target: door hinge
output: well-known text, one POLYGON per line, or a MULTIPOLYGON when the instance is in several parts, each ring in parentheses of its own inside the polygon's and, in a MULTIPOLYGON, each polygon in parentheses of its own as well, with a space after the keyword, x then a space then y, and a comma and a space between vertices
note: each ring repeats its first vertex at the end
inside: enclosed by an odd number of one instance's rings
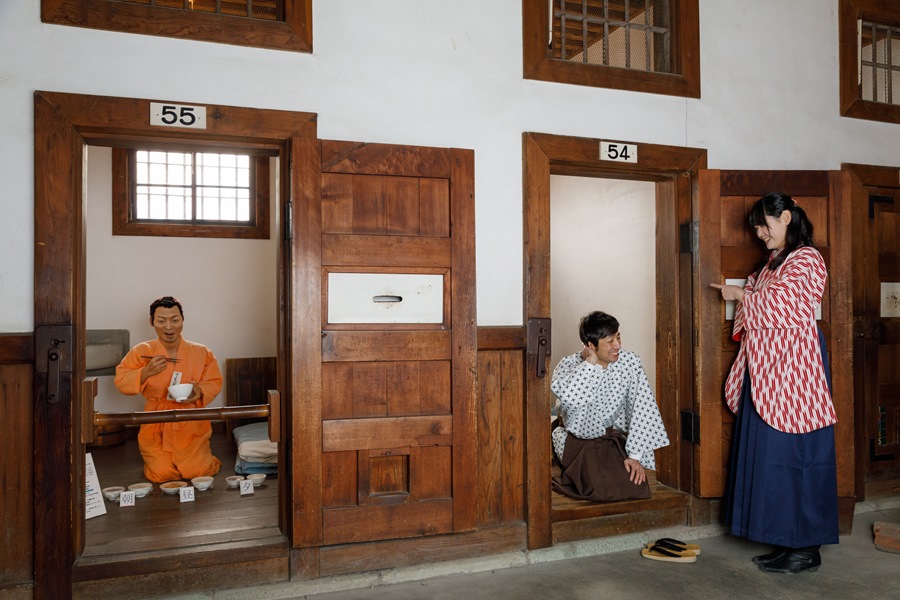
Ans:
POLYGON ((873 195, 869 195, 869 218, 874 220, 875 212, 875 203, 881 203, 892 204, 894 200, 891 196, 873 195))
POLYGON ((538 378, 542 378, 546 375, 547 367, 547 361, 550 355, 551 335, 551 319, 547 318, 532 318, 527 320, 527 337, 526 348, 529 361, 533 358, 536 369, 535 373, 538 378))
POLYGON ((699 248, 699 222, 690 222, 679 225, 680 249, 681 253, 693 254, 698 252, 699 248))
POLYGON ((682 410, 681 413, 681 435, 682 441, 686 441, 692 443, 699 443, 700 439, 700 420, 699 416, 690 411, 682 410))
POLYGON ((73 325, 69 324, 62 325, 45 325, 37 327, 34 334, 35 350, 35 368, 39 373, 47 375, 45 392, 43 397, 47 403, 56 404, 61 398, 61 373, 72 373, 73 341, 73 325))

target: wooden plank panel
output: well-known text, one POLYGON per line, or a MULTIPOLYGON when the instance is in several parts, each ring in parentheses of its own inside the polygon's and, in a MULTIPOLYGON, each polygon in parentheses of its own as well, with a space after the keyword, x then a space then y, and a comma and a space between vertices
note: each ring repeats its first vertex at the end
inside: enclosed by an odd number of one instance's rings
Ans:
POLYGON ((450 416, 423 416, 417 417, 329 420, 322 422, 323 434, 323 451, 328 452, 362 449, 374 449, 395 448, 409 446, 440 445, 450 445, 452 438, 452 421, 450 416))
POLYGON ((348 234, 353 232, 353 177, 349 175, 322 173, 322 232, 334 234, 341 233, 348 234))
MULTIPOLYGON (((387 388, 387 415, 392 416, 417 415, 422 414, 421 407, 421 394, 420 387, 423 382, 420 374, 419 363, 412 361, 385 364, 387 372, 386 378, 387 388)), ((449 394, 449 387, 445 393, 449 394)))
POLYGON ((382 175, 386 172, 396 176, 417 177, 450 178, 451 164, 450 150, 443 148, 434 148, 418 146, 405 146, 343 141, 321 140, 322 168, 323 172, 382 175))
POLYGON ((450 233, 449 183, 446 179, 421 178, 419 182, 419 235, 424 236, 449 237, 450 233))
POLYGON ((783 190, 793 196, 801 197, 806 196, 829 196, 829 171, 762 171, 730 170, 721 172, 721 196, 734 196, 738 195, 760 197, 774 190, 783 190))
POLYGON ((795 202, 803 209, 813 226, 813 244, 818 248, 826 247, 830 245, 829 223, 829 199, 827 195, 823 196, 799 196, 793 195, 795 202))
POLYGON ((322 418, 329 419, 349 418, 353 416, 353 363, 325 363, 322 368, 322 418))
POLYGON ((386 177, 382 179, 384 202, 384 233, 394 235, 419 235, 420 226, 419 221, 420 214, 419 197, 419 179, 411 178, 386 177))
POLYGON ((448 360, 450 356, 450 344, 451 336, 449 331, 429 331, 425 330, 411 331, 324 331, 321 341, 322 357, 325 362, 354 361, 368 361, 375 357, 379 361, 432 360, 448 360))
POLYGON ((453 495, 452 488, 452 449, 448 446, 430 446, 424 447, 412 448, 410 454, 410 488, 412 499, 416 501, 442 499, 451 499, 453 495))
POLYGON ((478 509, 477 516, 479 526, 500 522, 502 509, 502 493, 503 477, 501 456, 502 436, 502 385, 501 352, 479 352, 478 372, 479 376, 479 447, 478 458, 478 509))
POLYGON ((368 494, 372 496, 380 494, 410 494, 410 455, 385 454, 376 457, 370 454, 368 467, 369 475, 369 483, 368 494))
POLYGON ((31 581, 33 577, 33 542, 31 533, 33 525, 33 460, 33 413, 32 384, 33 372, 31 364, 20 364, 10 365, 0 364, 0 414, 4 414, 5 430, 0 439, 0 471, 3 475, 4 487, 0 497, 0 538, 3 542, 0 546, 0 586, 31 581))
POLYGON ((373 235, 322 234, 322 265, 331 266, 362 266, 367 265, 387 267, 446 267, 450 265, 450 238, 399 236, 373 235))
POLYGON ((522 521, 525 517, 525 466, 524 395, 523 382, 524 360, 522 351, 506 351, 501 353, 501 398, 502 426, 501 447, 502 499, 501 516, 504 523, 522 521))
POLYGON ((420 406, 422 414, 451 414, 451 361, 428 361, 419 363, 420 406))
POLYGON ((356 508, 329 509, 323 510, 323 526, 325 534, 325 545, 366 541, 434 535, 453 531, 453 502, 449 500, 435 500, 421 503, 382 505, 356 508))
POLYGON ((387 415, 387 406, 386 373, 383 365, 376 363, 352 363, 352 395, 353 417, 374 417, 387 415))
POLYGON ((326 452, 322 454, 322 505, 329 508, 336 507, 355 506, 357 502, 357 453, 353 451, 345 451, 341 452, 326 452))
POLYGON ((385 233, 385 201, 384 178, 376 176, 359 176, 353 176, 352 185, 352 233, 357 234, 370 234, 381 235, 385 233))

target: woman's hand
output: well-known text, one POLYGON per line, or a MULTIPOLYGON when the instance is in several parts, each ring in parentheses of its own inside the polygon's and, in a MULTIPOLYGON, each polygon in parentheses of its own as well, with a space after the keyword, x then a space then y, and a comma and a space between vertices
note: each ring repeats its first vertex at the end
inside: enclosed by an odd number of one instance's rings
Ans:
POLYGON ((740 302, 742 301, 744 294, 744 290, 742 287, 731 285, 725 285, 710 283, 709 286, 716 289, 720 290, 722 298, 727 301, 732 300, 740 302))
POLYGON ((628 472, 630 476, 630 480, 637 485, 643 484, 646 479, 646 476, 644 468, 637 460, 630 458, 624 459, 624 465, 626 472, 628 472))

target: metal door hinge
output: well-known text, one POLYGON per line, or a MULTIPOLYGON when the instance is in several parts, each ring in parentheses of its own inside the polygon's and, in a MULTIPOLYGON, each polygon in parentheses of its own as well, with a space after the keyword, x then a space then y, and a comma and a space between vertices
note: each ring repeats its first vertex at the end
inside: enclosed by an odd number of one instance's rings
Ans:
POLYGON ((527 353, 529 357, 529 361, 533 359, 535 361, 536 369, 535 373, 538 378, 542 378, 546 375, 547 367, 547 361, 550 355, 551 333, 551 320, 548 318, 533 318, 527 320, 527 353))
POLYGON ((52 405, 60 401, 60 379, 61 373, 71 373, 72 369, 73 343, 73 325, 49 325, 39 326, 35 331, 35 368, 39 373, 47 375, 46 382, 45 400, 52 405))

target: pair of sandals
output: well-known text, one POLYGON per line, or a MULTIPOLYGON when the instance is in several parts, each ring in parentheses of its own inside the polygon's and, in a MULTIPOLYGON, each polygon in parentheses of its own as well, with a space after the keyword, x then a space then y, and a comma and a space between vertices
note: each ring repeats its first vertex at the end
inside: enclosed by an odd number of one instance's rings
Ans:
POLYGON ((641 551, 641 555, 645 558, 653 560, 668 562, 690 563, 696 562, 698 556, 701 552, 700 545, 687 543, 682 541, 670 538, 662 538, 649 543, 641 551))

